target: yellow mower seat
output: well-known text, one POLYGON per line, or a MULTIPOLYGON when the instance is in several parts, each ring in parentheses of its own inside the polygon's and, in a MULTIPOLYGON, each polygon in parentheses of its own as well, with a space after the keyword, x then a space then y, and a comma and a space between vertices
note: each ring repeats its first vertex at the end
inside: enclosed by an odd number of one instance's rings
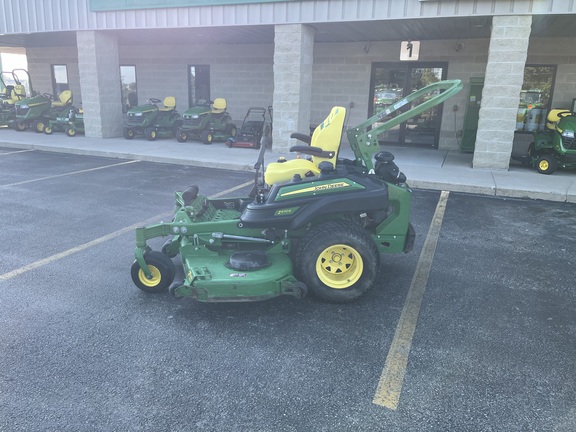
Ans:
POLYGON ((213 101, 211 113, 214 114, 220 114, 225 112, 227 107, 226 99, 222 98, 217 98, 213 101))
POLYGON ((26 98, 26 94, 24 85, 19 84, 21 85, 15 85, 11 88, 7 98, 2 101, 3 104, 13 105, 20 100, 26 98))
POLYGON ((275 162, 268 164, 265 173, 265 183, 269 185, 288 182, 297 174, 302 178, 320 175, 320 163, 326 161, 331 162, 335 168, 341 140, 344 122, 347 110, 343 107, 335 106, 331 111, 327 118, 314 130, 309 147, 321 149, 324 155, 313 155, 311 160, 305 159, 296 159, 280 162, 275 162))
POLYGON ((571 113, 570 110, 562 109, 552 109, 548 114, 546 120, 546 125, 547 129, 552 130, 554 130, 557 124, 561 117, 560 114, 568 115, 571 113))
POLYGON ((172 96, 167 96, 166 98, 165 96, 163 103, 163 107, 158 108, 160 111, 164 111, 166 112, 174 110, 176 107, 176 98, 172 96))
POLYGON ((65 90, 61 92, 57 101, 56 100, 52 102, 52 107, 65 107, 72 104, 73 100, 73 95, 71 91, 69 90, 65 90))

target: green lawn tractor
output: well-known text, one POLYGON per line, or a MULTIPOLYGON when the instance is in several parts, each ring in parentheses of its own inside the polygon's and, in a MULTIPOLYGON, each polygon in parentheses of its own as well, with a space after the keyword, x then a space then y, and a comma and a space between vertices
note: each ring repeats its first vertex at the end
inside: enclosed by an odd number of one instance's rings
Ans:
POLYGON ((65 117, 71 108, 73 101, 73 93, 69 90, 63 90, 55 101, 52 94, 46 93, 38 95, 19 101, 15 105, 15 118, 11 126, 18 131, 23 131, 29 128, 39 133, 44 132, 45 127, 50 121, 55 120, 60 117, 65 117))
POLYGON ((517 160, 536 168, 539 173, 546 174, 551 174, 559 168, 576 168, 576 113, 572 113, 570 110, 554 109, 547 114, 545 130, 535 130, 533 133, 534 140, 529 146, 527 155, 512 155, 512 159, 517 160))
POLYGON ((303 298, 308 292, 325 301, 343 303, 357 299, 376 283, 382 253, 408 253, 413 248, 415 233, 410 221, 411 192, 391 153, 380 150, 377 138, 378 134, 442 102, 461 90, 462 84, 458 80, 438 82, 415 92, 358 126, 347 130, 348 140, 355 156, 354 160, 337 158, 346 115, 345 107, 336 106, 311 135, 295 133, 290 136, 305 143, 290 149, 308 157, 269 163, 263 173, 265 145, 261 147, 256 165, 256 181, 252 192, 244 197, 211 199, 200 194, 197 185, 175 193, 175 213, 171 222, 155 224, 136 229, 135 261, 130 271, 135 286, 146 292, 155 293, 167 290, 175 297, 189 297, 202 302, 234 302, 263 300, 282 295, 303 298), (153 251, 146 241, 162 236, 170 236, 159 251, 153 251), (178 255, 183 263, 184 279, 175 281, 176 268, 172 258, 178 255), (427 93, 435 95, 405 112, 399 111, 427 93), (398 111, 398 116, 385 121, 386 116, 398 111))
POLYGON ((77 108, 72 106, 66 114, 65 116, 56 118, 55 120, 50 120, 44 128, 44 134, 50 135, 55 132, 64 132, 71 137, 76 136, 80 131, 80 133, 84 132, 83 112, 81 108, 77 108))
POLYGON ((13 72, 0 71, 0 127, 5 126, 9 126, 14 120, 16 116, 15 113, 15 103, 26 98, 26 92, 25 87, 14 70, 13 72))
POLYGON ((236 125, 231 122, 231 118, 229 114, 226 110, 227 106, 225 98, 218 98, 213 101, 211 107, 206 101, 201 101, 200 104, 190 108, 183 113, 183 121, 176 135, 178 142, 184 142, 188 140, 199 140, 206 144, 210 144, 214 141, 225 141, 236 136, 237 130, 236 125))
POLYGON ((144 135, 149 141, 153 141, 158 138, 167 137, 173 137, 181 123, 181 116, 176 110, 176 99, 172 96, 168 96, 162 101, 155 98, 148 99, 145 104, 134 107, 128 110, 127 114, 127 118, 124 124, 124 129, 123 134, 126 139, 132 139, 137 135, 144 135), (162 102, 162 106, 157 106, 162 102))

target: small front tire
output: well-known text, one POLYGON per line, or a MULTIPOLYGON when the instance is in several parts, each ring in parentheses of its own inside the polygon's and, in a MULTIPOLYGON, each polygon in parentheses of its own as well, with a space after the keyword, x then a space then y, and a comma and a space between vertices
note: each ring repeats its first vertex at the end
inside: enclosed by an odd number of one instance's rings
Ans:
POLYGON ((553 155, 549 154, 544 154, 539 157, 536 163, 536 167, 539 173, 549 175, 556 171, 558 164, 556 159, 553 155))
POLYGON ((143 255, 152 276, 149 280, 136 260, 131 267, 131 276, 134 283, 140 290, 149 293, 159 293, 165 291, 173 281, 176 273, 174 264, 170 258, 161 252, 153 251, 143 255))
POLYGON ((130 128, 124 128, 123 133, 124 138, 130 140, 134 138, 135 134, 134 130, 130 128))

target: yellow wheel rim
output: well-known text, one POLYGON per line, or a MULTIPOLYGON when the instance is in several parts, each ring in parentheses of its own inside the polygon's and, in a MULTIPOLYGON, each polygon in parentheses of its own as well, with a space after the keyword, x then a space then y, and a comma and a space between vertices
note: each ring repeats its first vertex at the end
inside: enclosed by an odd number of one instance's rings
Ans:
POLYGON ((43 122, 39 122, 38 124, 37 122, 37 130, 41 132, 44 131, 45 127, 45 124, 43 122))
POLYGON ((347 245, 341 244, 336 244, 328 247, 320 254, 316 262, 316 272, 321 282, 333 289, 345 289, 355 284, 359 279, 363 272, 363 263, 361 255, 353 248, 347 245))
POLYGON ((546 160, 541 160, 539 164, 540 169, 544 171, 548 169, 549 167, 549 162, 546 160))
POLYGON ((152 278, 148 279, 142 269, 139 269, 138 276, 140 281, 144 286, 149 287, 154 287, 158 285, 161 281, 162 277, 160 272, 157 267, 149 264, 148 267, 152 275, 152 278))

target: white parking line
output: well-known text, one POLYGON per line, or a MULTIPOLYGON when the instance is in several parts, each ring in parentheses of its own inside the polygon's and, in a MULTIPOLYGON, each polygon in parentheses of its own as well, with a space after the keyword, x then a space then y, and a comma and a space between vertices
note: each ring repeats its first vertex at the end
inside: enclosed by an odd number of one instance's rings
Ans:
POLYGON ((19 182, 8 184, 0 185, 0 187, 8 187, 26 184, 41 181, 62 177, 67 176, 90 172, 105 169, 124 165, 129 164, 142 162, 138 160, 130 160, 132 161, 123 162, 115 164, 103 166, 98 167, 89 169, 82 170, 50 176, 34 179, 27 180, 19 182))
POLYGON ((389 350, 373 401, 373 403, 393 410, 397 410, 411 346, 420 310, 422 300, 426 287, 433 260, 449 194, 447 191, 442 191, 417 265, 407 297, 391 346, 389 350))
MULTIPOLYGON (((9 280, 25 273, 56 261, 76 253, 98 245, 113 239, 133 230, 137 227, 143 226, 151 223, 155 223, 164 218, 172 216, 174 212, 170 211, 131 225, 118 230, 83 244, 74 247, 62 252, 52 255, 19 268, 0 275, 0 281, 9 280)), ((216 198, 226 194, 253 184, 253 181, 249 181, 226 190, 216 193, 208 198, 216 198)))
POLYGON ((27 152, 31 152, 36 150, 32 149, 24 149, 26 150, 21 150, 6 152, 0 152, 0 156, 3 156, 15 154, 27 152))

